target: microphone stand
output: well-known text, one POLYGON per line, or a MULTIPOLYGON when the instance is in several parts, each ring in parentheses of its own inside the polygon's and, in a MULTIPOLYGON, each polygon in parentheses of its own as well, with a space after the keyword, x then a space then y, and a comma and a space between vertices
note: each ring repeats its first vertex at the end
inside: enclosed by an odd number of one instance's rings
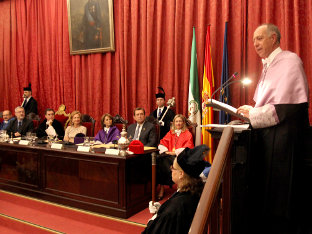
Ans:
POLYGON ((239 72, 235 72, 228 80, 221 85, 218 89, 214 91, 210 98, 210 99, 212 103, 212 98, 221 88, 221 92, 223 90, 231 84, 232 84, 230 81, 235 78, 237 77, 238 73, 239 72))

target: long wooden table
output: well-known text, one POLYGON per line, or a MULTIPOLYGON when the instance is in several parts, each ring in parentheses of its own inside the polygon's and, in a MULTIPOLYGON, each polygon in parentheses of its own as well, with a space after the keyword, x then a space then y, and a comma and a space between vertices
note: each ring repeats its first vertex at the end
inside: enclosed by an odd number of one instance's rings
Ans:
POLYGON ((103 150, 93 153, 89 153, 77 152, 76 146, 68 146, 62 150, 55 150, 46 145, 25 146, 16 144, 0 143, 0 189, 18 193, 58 203, 122 218, 127 218, 143 209, 147 207, 152 195, 151 174, 151 153, 157 150, 145 151, 145 154, 137 155, 127 155, 126 157, 109 155, 105 154, 103 150))

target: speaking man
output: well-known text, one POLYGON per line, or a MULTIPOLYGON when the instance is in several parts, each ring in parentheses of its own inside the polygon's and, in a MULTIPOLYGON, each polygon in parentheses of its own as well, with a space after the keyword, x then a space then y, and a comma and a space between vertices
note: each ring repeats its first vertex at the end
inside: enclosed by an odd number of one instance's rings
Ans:
POLYGON ((10 137, 12 133, 13 135, 13 137, 19 137, 23 135, 26 135, 27 132, 30 132, 34 129, 32 120, 29 120, 25 118, 25 111, 23 107, 19 106, 15 108, 15 113, 16 119, 15 119, 12 121, 10 123, 7 129, 7 133, 10 137))
POLYGON ((252 126, 255 130, 258 149, 254 151, 260 153, 252 156, 252 168, 253 177, 250 189, 251 195, 253 215, 251 224, 253 233, 258 233, 257 230, 261 233, 295 233, 296 225, 294 211, 294 204, 296 192, 296 174, 298 160, 300 157, 300 140, 303 130, 309 126, 308 111, 308 88, 306 76, 303 67, 302 61, 296 54, 289 51, 283 51, 280 47, 280 41, 281 35, 279 29, 274 24, 263 24, 256 29, 253 36, 253 43, 257 54, 262 58, 263 68, 254 96, 255 105, 251 106, 245 105, 238 108, 238 112, 249 118, 252 126))

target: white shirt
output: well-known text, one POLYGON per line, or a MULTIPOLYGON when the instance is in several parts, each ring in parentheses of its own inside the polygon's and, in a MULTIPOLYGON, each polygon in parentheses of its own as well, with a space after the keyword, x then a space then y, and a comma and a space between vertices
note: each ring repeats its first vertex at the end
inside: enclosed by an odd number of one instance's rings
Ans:
POLYGON ((276 48, 267 58, 263 59, 262 58, 262 62, 265 67, 266 64, 266 68, 268 68, 276 56, 278 54, 283 51, 282 50, 280 47, 276 48))

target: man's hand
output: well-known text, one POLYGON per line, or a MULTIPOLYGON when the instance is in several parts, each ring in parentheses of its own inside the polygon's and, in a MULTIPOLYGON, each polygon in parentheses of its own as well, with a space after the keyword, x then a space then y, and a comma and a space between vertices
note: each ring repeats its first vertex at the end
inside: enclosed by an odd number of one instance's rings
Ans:
POLYGON ((249 118, 249 112, 252 108, 253 110, 253 107, 248 105, 244 105, 242 106, 237 109, 237 113, 240 114, 241 114, 245 117, 249 118))
POLYGON ((149 203, 149 210, 151 214, 153 214, 157 213, 161 205, 159 202, 155 202, 151 201, 149 203))
POLYGON ((175 156, 177 154, 174 152, 167 151, 166 154, 175 156))
POLYGON ((47 125, 52 126, 53 120, 50 120, 46 122, 49 124, 47 125))
POLYGON ((15 132, 14 135, 16 137, 20 137, 22 135, 18 132, 15 132))

